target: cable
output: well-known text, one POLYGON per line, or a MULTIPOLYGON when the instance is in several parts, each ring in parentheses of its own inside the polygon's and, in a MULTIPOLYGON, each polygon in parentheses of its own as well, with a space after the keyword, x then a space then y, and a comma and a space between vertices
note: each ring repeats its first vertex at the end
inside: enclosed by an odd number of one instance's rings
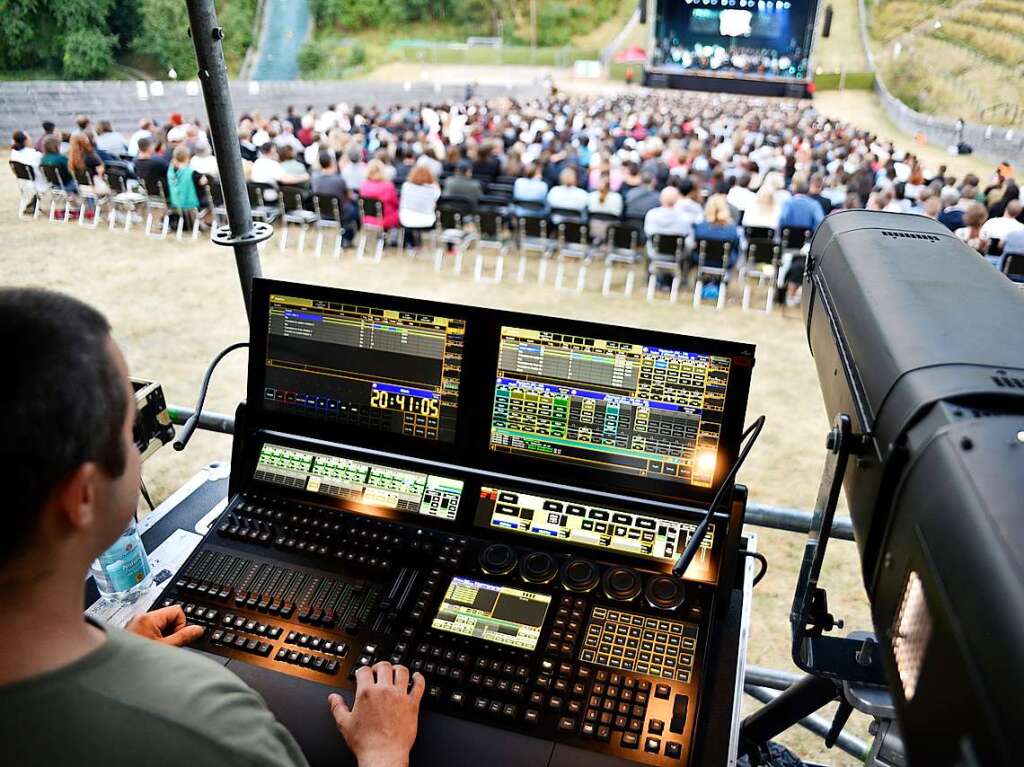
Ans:
POLYGON ((753 580, 752 586, 756 587, 766 574, 768 570, 768 562, 766 558, 762 553, 754 551, 741 551, 740 554, 746 557, 752 558, 760 562, 761 566, 760 570, 755 576, 753 580))
POLYGON ((172 445, 176 451, 184 450, 198 425, 204 404, 209 384, 214 370, 221 360, 229 353, 237 349, 249 347, 248 342, 236 342, 223 349, 215 356, 206 369, 194 411, 185 423, 178 437, 172 445))
POLYGON ((744 462, 752 447, 758 438, 764 425, 766 417, 762 414, 743 433, 740 439, 742 448, 738 457, 723 480, 708 509, 706 514, 689 539, 686 546, 673 567, 673 574, 681 578, 692 561, 704 538, 716 508, 730 486, 735 475, 744 462), (749 435, 749 441, 743 445, 749 435))
POLYGON ((140 486, 141 493, 143 497, 147 503, 149 507, 150 511, 154 511, 155 507, 144 481, 140 479, 140 486))

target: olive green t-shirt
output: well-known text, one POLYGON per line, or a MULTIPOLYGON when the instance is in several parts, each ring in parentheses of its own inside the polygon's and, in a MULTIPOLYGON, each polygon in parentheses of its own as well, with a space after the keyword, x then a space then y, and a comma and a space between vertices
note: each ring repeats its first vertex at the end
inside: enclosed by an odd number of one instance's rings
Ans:
POLYGON ((142 638, 123 630, 107 627, 107 639, 101 647, 65 667, 28 680, 0 686, 0 763, 20 766, 99 765, 106 767, 228 767, 235 764, 256 767, 301 767, 307 764, 295 740, 268 710, 262 698, 226 668, 195 653, 142 638))

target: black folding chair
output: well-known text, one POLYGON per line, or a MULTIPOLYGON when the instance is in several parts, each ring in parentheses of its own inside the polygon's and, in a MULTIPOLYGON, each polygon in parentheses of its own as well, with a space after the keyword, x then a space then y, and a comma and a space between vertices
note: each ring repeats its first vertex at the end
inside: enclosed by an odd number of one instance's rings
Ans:
POLYGON ((593 249, 587 224, 576 221, 564 221, 558 225, 557 268, 556 266, 555 289, 560 291, 563 287, 563 280, 566 262, 570 260, 578 262, 578 267, 576 283, 576 292, 582 292, 586 281, 587 268, 593 257, 593 249))
POLYGON ((74 188, 71 178, 56 165, 41 165, 44 178, 48 184, 50 196, 50 207, 48 219, 51 223, 57 220, 56 209, 58 204, 63 204, 63 212, 60 219, 61 223, 66 223, 70 217, 71 207, 71 198, 74 188))
POLYGON ((475 206, 471 200, 454 196, 442 196, 437 201, 436 243, 434 265, 435 271, 441 271, 444 252, 451 249, 455 252, 454 272, 460 274, 464 251, 477 239, 477 234, 468 227, 475 221, 475 206))
POLYGON ((88 169, 82 168, 73 172, 73 176, 78 188, 80 201, 78 226, 86 226, 94 229, 98 227, 100 220, 102 199, 95 189, 95 177, 88 169), (87 213, 91 206, 93 212, 90 220, 87 213), (87 221, 91 221, 87 226, 87 221))
POLYGON ((767 282, 769 286, 766 302, 765 311, 770 312, 774 304, 775 292, 774 284, 778 280, 779 260, 779 246, 775 239, 775 231, 767 227, 745 227, 746 248, 739 272, 739 278, 743 288, 742 309, 748 311, 753 286, 750 280, 756 280, 756 286, 760 287, 767 282))
POLYGON ((685 235, 656 234, 651 237, 651 247, 648 252, 648 272, 647 301, 654 301, 658 278, 664 275, 671 276, 670 302, 677 302, 679 286, 685 279, 684 265, 685 247, 685 235))
POLYGON ((517 274, 517 282, 523 282, 526 274, 528 254, 532 252, 538 252, 540 259, 538 274, 538 283, 542 283, 545 279, 548 262, 558 244, 556 240, 550 236, 550 225, 546 218, 530 216, 519 216, 517 230, 518 240, 518 248, 520 256, 517 274))
POLYGON ((314 223, 317 233, 317 238, 315 250, 315 256, 320 257, 321 253, 324 230, 332 228, 335 232, 335 242, 332 254, 337 258, 341 256, 344 236, 345 232, 342 221, 342 209, 338 198, 330 194, 318 193, 313 196, 314 209, 316 216, 314 223))
POLYGON ((623 294, 626 297, 632 296, 635 280, 635 273, 633 267, 642 261, 643 256, 641 247, 642 233, 634 226, 622 223, 617 223, 608 227, 605 243, 606 247, 605 268, 602 286, 602 295, 611 296, 611 288, 614 277, 615 264, 625 264, 630 268, 627 272, 623 294))
POLYGON ((146 213, 145 233, 147 237, 165 238, 169 228, 169 205, 167 197, 165 184, 162 179, 150 176, 143 179, 143 185, 146 195, 145 209, 146 213), (152 225, 155 218, 160 220, 160 228, 158 232, 153 232, 152 225))
POLYGON ((359 204, 360 234, 356 252, 356 259, 362 261, 364 255, 367 242, 370 233, 374 233, 376 238, 375 252, 372 261, 378 264, 382 257, 385 245, 386 233, 384 226, 384 203, 376 198, 360 198, 359 204))
POLYGON ((272 225, 280 215, 280 210, 276 202, 278 198, 279 191, 275 185, 267 183, 250 181, 246 184, 253 220, 262 221, 272 225))
POLYGON ((702 300, 704 284, 709 280, 718 280, 717 310, 721 310, 725 306, 727 278, 732 243, 720 240, 713 240, 703 239, 697 241, 696 246, 698 257, 696 269, 693 302, 694 308, 699 308, 702 300))
POLYGON ((10 165, 18 181, 19 188, 18 219, 34 218, 38 216, 39 210, 38 190, 35 183, 36 175, 33 167, 17 161, 10 161, 10 165), (32 206, 32 212, 28 212, 29 206, 32 206))
POLYGON ((310 226, 316 222, 318 214, 305 208, 305 189, 296 186, 282 185, 278 190, 278 200, 280 215, 283 222, 282 236, 279 247, 282 252, 286 249, 290 225, 296 225, 300 226, 299 253, 303 252, 307 233, 310 226))
POLYGON ((478 214, 477 226, 478 232, 478 237, 476 241, 476 253, 474 265, 474 280, 479 281, 485 281, 497 283, 501 281, 503 272, 504 260, 512 240, 507 225, 505 217, 497 210, 481 209, 478 214), (486 250, 496 251, 496 257, 494 269, 491 278, 485 278, 483 274, 484 254, 486 250))
POLYGON ((1021 283, 1024 287, 1024 253, 1003 253, 1002 260, 1000 266, 1000 271, 1012 281, 1016 283, 1021 283))
POLYGON ((123 232, 129 231, 136 215, 138 206, 146 204, 147 196, 133 190, 129 183, 129 174, 124 168, 109 166, 106 172, 106 178, 110 191, 110 212, 108 216, 108 227, 111 232, 116 228, 116 216, 119 211, 124 217, 123 232))

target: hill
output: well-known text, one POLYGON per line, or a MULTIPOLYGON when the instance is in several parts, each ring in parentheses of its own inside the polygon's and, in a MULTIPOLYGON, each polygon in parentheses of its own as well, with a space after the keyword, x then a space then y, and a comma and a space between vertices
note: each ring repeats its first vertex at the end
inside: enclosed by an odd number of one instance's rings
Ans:
POLYGON ((1024 0, 879 0, 869 6, 869 32, 877 66, 892 93, 917 111, 977 122, 1009 126, 1024 125, 1024 0))

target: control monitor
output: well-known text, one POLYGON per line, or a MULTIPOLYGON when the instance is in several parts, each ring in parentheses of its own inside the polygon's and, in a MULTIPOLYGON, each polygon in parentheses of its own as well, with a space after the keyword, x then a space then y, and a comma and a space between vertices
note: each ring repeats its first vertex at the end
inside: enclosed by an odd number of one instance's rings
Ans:
POLYGON ((461 577, 453 577, 432 623, 433 628, 490 641, 529 651, 536 648, 551 597, 545 594, 524 591, 510 586, 490 584, 461 577))
POLYGON ((465 326, 463 319, 356 304, 277 294, 270 294, 263 402, 267 412, 290 413, 330 422, 433 441, 454 443, 465 326))
POLYGON ((660 480, 674 481, 700 488, 711 488, 715 480, 732 361, 730 357, 504 325, 500 331, 500 346, 491 422, 490 449, 660 480))

